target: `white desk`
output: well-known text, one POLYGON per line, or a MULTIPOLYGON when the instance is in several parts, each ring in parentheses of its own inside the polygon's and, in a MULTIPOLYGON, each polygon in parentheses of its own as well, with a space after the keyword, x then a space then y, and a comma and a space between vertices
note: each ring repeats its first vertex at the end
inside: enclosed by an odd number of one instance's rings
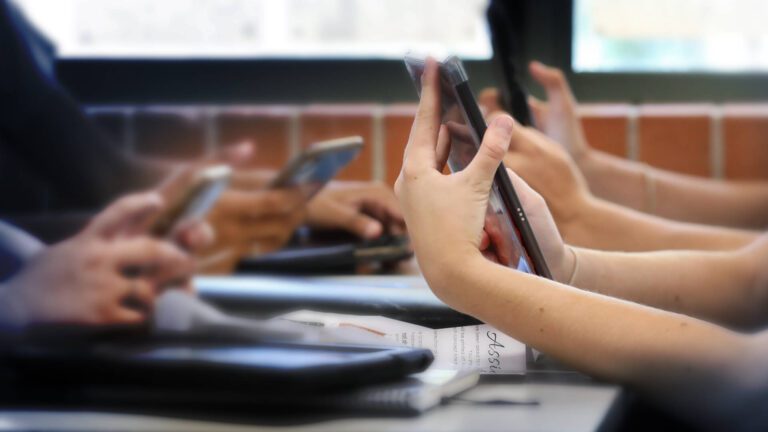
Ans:
POLYGON ((361 431, 372 432, 496 431, 573 431, 596 431, 619 396, 619 388, 611 386, 516 383, 499 384, 483 384, 468 392, 463 396, 474 399, 534 399, 541 402, 538 406, 479 405, 456 403, 437 408, 419 417, 409 418, 343 418, 296 426, 265 426, 257 424, 237 424, 134 415, 88 412, 58 412, 0 411, 0 431, 43 430, 54 432, 66 431, 163 432, 193 432, 202 431, 241 432, 249 431, 292 432, 357 432, 361 431))

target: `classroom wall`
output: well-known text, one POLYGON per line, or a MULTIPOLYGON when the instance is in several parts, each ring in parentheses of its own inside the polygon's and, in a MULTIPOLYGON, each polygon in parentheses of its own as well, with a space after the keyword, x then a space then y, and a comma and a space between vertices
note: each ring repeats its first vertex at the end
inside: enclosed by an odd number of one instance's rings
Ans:
MULTIPOLYGON (((256 141, 258 146, 254 167, 278 168, 302 147, 316 141, 350 135, 362 135, 367 145, 355 162, 339 176, 347 180, 378 180, 392 184, 397 176, 416 106, 408 104, 238 105, 92 106, 87 111, 118 144, 129 151, 147 156, 166 159, 185 159, 213 154, 223 146, 245 140, 256 141)), ((581 106, 580 113, 590 143, 595 147, 613 154, 679 172, 716 178, 741 179, 768 179, 768 104, 652 104, 640 105, 618 104, 586 104, 581 106)))

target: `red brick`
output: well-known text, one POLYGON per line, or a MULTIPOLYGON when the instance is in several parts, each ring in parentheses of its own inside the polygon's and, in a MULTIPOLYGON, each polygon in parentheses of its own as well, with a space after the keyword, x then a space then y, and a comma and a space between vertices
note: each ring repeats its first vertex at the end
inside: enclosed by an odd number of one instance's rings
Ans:
POLYGON ((298 110, 294 108, 285 106, 233 106, 220 109, 215 116, 218 146, 222 147, 246 141, 254 143, 256 147, 256 154, 251 166, 260 168, 279 169, 285 164, 291 155, 291 127, 292 119, 298 110))
POLYGON ((385 108, 383 121, 384 127, 385 163, 386 169, 385 180, 389 185, 393 185, 400 173, 404 152, 410 133, 417 107, 415 104, 396 104, 385 108))
POLYGON ((735 179, 768 179, 768 104, 733 104, 724 106, 723 113, 724 163, 724 173, 726 178, 735 179))
POLYGON ((301 135, 300 139, 301 145, 305 147, 320 141, 356 135, 362 136, 365 144, 363 149, 355 160, 335 178, 343 180, 371 180, 373 163, 373 116, 376 110, 375 105, 313 105, 306 108, 301 114, 301 135))
POLYGON ((628 144, 627 140, 630 126, 630 117, 633 110, 630 105, 622 104, 581 104, 579 108, 579 114, 587 140, 592 148, 614 155, 627 158, 628 152, 628 144))
POLYGON ((711 131, 713 107, 709 105, 671 105, 645 105, 640 107, 638 121, 638 155, 640 160, 656 167, 677 172, 701 176, 711 176, 710 151, 711 131))
POLYGON ((195 158, 203 156, 206 152, 207 126, 207 111, 198 107, 153 106, 135 110, 133 119, 134 135, 134 150, 142 156, 177 160, 195 158))

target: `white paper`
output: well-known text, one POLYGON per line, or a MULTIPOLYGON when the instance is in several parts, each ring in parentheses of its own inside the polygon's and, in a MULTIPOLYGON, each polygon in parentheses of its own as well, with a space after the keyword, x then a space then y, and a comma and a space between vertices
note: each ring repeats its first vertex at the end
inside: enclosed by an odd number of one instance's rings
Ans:
POLYGON ((379 316, 361 316, 305 311, 298 311, 277 317, 278 318, 317 327, 354 329, 381 337, 382 344, 394 343, 410 347, 430 349, 434 353, 435 359, 433 367, 452 370, 475 369, 484 374, 525 374, 525 345, 488 325, 476 325, 439 329, 433 329, 379 316))

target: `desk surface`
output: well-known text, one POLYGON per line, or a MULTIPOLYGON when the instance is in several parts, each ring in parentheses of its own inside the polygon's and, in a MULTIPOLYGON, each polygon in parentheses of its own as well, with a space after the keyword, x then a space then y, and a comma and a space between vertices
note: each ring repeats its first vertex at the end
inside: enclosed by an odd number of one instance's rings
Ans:
POLYGON ((541 403, 537 406, 482 405, 458 402, 437 408, 419 417, 407 418, 340 418, 293 426, 260 425, 257 420, 251 424, 214 422, 150 416, 76 411, 61 412, 49 411, 0 411, 0 430, 93 431, 109 430, 114 431, 192 432, 214 430, 224 432, 269 431, 291 432, 296 431, 328 432, 387 431, 429 432, 436 431, 594 431, 598 429, 618 397, 619 389, 613 386, 518 383, 485 383, 464 394, 465 399, 480 400, 500 399, 505 400, 534 399, 541 403))
MULTIPOLYGON (((279 431, 283 432, 304 431, 312 432, 379 431, 508 431, 596 431, 619 399, 620 387, 590 383, 586 380, 560 379, 513 381, 488 377, 477 387, 461 396, 468 400, 537 400, 540 404, 536 406, 479 404, 456 402, 437 408, 418 417, 408 418, 337 418, 305 422, 299 426, 274 426, 275 421, 268 422, 253 420, 233 422, 216 422, 167 417, 83 411, 24 411, 0 410, 0 430, 93 431, 118 431, 189 432, 215 430, 226 432, 259 431, 279 431)), ((363 285, 373 287, 406 287, 427 290, 426 284, 420 276, 358 276, 354 277, 328 277, 319 279, 332 283, 363 285)))

